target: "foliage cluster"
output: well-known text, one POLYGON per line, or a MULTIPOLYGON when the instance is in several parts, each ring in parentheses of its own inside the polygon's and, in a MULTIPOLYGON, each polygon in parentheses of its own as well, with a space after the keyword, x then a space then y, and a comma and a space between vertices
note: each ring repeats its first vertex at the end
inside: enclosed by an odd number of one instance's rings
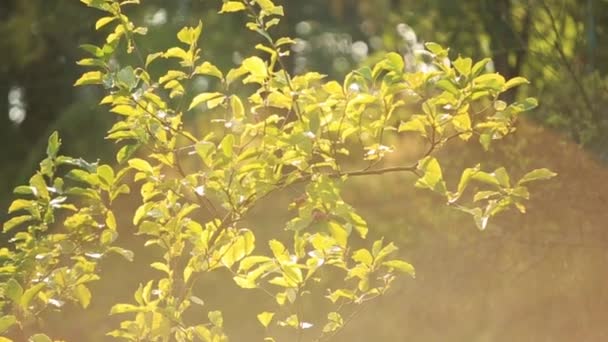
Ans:
POLYGON ((486 229, 489 218, 513 206, 524 213, 528 182, 550 178, 556 175, 547 169, 536 169, 513 181, 503 166, 488 173, 479 164, 464 170, 455 185, 448 185, 436 152, 454 140, 478 142, 485 148, 513 132, 518 115, 537 106, 533 98, 506 104, 499 95, 528 81, 518 76, 508 80, 496 73, 486 73, 487 58, 475 63, 469 58, 448 59, 448 51, 437 44, 426 44, 433 65, 428 71, 406 72, 403 56, 391 52, 375 65, 351 71, 343 82, 329 81, 321 73, 311 72, 293 76, 282 63, 295 41, 288 37, 274 38, 270 32, 284 15, 283 8, 268 0, 224 1, 219 12, 246 14, 246 27, 260 35, 259 56, 245 57, 239 66, 224 72, 205 58, 200 43, 204 24, 184 28, 177 33, 178 45, 144 56, 136 38, 148 31, 131 21, 125 11, 139 0, 80 0, 85 4, 105 13, 95 24, 96 31, 110 29, 102 46, 83 45, 89 56, 78 63, 90 68, 74 85, 101 85, 107 93, 100 102, 118 117, 106 137, 119 145, 115 166, 59 155, 61 141, 55 132, 48 141, 47 157, 29 183, 14 190, 19 197, 8 210, 18 214, 3 224, 3 231, 13 235, 11 248, 0 249, 0 303, 4 314, 0 322, 0 340, 51 341, 38 322, 41 313, 74 303, 86 309, 93 297, 88 285, 99 278, 99 264, 107 254, 117 253, 132 261, 134 253, 118 246, 120 215, 126 214, 137 234, 146 238, 145 246, 161 251, 162 257, 150 264, 161 276, 143 281, 134 294, 134 302, 114 304, 110 314, 127 317, 108 335, 131 341, 227 341, 221 308, 209 308, 195 286, 198 280, 220 269, 228 271, 240 288, 265 292, 270 298, 257 317, 271 342, 286 330, 292 333, 292 340, 328 341, 342 329, 360 305, 385 294, 400 272, 414 276, 414 267, 396 256, 397 246, 383 238, 367 244, 368 224, 340 195, 349 178, 405 171, 416 176, 416 187, 431 190, 444 198, 447 204, 472 215, 479 230, 486 229), (284 224, 291 239, 281 241, 278 236, 256 247, 257 227, 250 227, 250 212, 258 202, 274 193, 295 185, 305 186, 304 194, 292 200, 293 218, 284 224), (394 150, 393 142, 405 134, 425 143, 425 149, 416 161, 399 165, 386 165, 385 157, 394 150), (303 302, 324 296, 331 308, 323 318, 308 316, 303 302), (119 212, 116 201, 139 191, 138 208, 132 213, 119 212), (214 91, 190 95, 188 86, 200 76, 212 80, 214 91), (191 132, 183 122, 186 114, 198 115, 204 124, 191 132), (116 59, 122 48, 139 61, 130 65, 116 59), (206 313, 206 320, 190 321, 187 312, 206 313), (343 279, 339 288, 325 286, 332 276, 343 279))

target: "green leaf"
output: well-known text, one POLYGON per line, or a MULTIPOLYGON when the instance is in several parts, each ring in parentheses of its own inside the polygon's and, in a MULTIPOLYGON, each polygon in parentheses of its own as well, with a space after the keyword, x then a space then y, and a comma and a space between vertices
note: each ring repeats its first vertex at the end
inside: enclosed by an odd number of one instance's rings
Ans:
POLYGON ((103 181, 106 185, 110 186, 114 183, 114 179, 115 175, 113 169, 108 165, 100 165, 97 170, 97 174, 99 177, 99 179, 103 181))
POLYGON ((506 91, 510 89, 524 84, 528 84, 530 83, 526 78, 522 77, 514 77, 505 83, 503 90, 504 91, 506 91))
POLYGON ((262 59, 258 57, 252 57, 245 59, 242 63, 242 67, 254 77, 256 82, 260 82, 264 80, 268 75, 268 73, 266 65, 262 59))
POLYGON ((127 160, 136 152, 139 147, 139 145, 124 145, 119 151, 116 155, 116 159, 119 164, 122 164, 127 160))
POLYGON ((11 278, 5 285, 4 291, 4 295, 10 299, 15 303, 20 303, 22 295, 23 295, 23 289, 19 283, 14 279, 11 278))
POLYGON ((443 177, 441 168, 439 162, 433 157, 427 157, 421 161, 418 168, 423 171, 424 171, 424 175, 416 182, 415 186, 422 188, 427 188, 431 190, 435 191, 441 194, 446 194, 447 192, 446 186, 443 177))
POLYGON ((476 180, 477 181, 491 185, 498 186, 500 186, 500 183, 494 173, 491 174, 486 172, 478 171, 473 174, 472 179, 476 180))
POLYGON ((270 261, 273 260, 269 257, 265 256, 248 256, 241 260, 239 264, 239 272, 246 272, 251 268, 256 265, 261 263, 270 261))
POLYGON ((416 115, 409 120, 401 123, 398 129, 399 132, 404 132, 404 131, 420 133, 423 137, 427 135, 426 128, 426 116, 416 115))
POLYGON ((38 283, 25 291, 21 297, 20 302, 21 307, 23 308, 27 308, 30 304, 31 300, 47 285, 44 283, 38 283))
POLYGON ((255 237, 253 233, 249 230, 245 230, 230 243, 221 250, 220 254, 223 255, 221 260, 223 264, 227 267, 231 267, 235 263, 251 253, 255 247, 255 237))
POLYGON ((468 185, 474 174, 479 171, 479 165, 478 165, 474 168, 468 168, 464 170, 461 176, 458 186, 456 195, 452 198, 451 197, 450 202, 454 202, 455 201, 461 196, 468 185))
POLYGON ((276 240, 272 239, 274 240, 269 241, 269 246, 275 258, 280 259, 284 259, 282 258, 288 257, 288 253, 285 247, 280 241, 276 240))
POLYGON ((96 174, 92 174, 86 171, 78 169, 72 169, 66 176, 67 178, 80 182, 85 183, 91 186, 95 186, 99 185, 100 181, 98 176, 96 174))
POLYGON ((355 298, 355 296, 352 292, 352 291, 345 289, 338 289, 329 294, 327 297, 332 303, 336 303, 340 298, 345 298, 351 300, 355 298))
POLYGON ((11 315, 8 315, 0 317, 0 334, 2 334, 6 331, 12 326, 17 323, 17 320, 15 316, 11 315))
POLYGON ((169 268, 166 264, 159 262, 153 262, 150 266, 155 269, 163 272, 170 276, 171 272, 169 268))
POLYGON ((453 60, 453 64, 456 70, 463 76, 467 77, 470 75, 472 68, 472 60, 469 58, 464 58, 458 57, 454 62, 453 60))
POLYGON ((241 120, 244 119, 245 115, 245 110, 242 102, 238 96, 234 95, 233 94, 230 98, 231 107, 233 116, 233 118, 237 120, 241 120))
POLYGON ((446 57, 448 54, 448 50, 443 48, 442 46, 436 43, 432 42, 426 42, 425 45, 426 49, 433 53, 434 54, 438 57, 446 57))
POLYGON ((498 100, 494 104, 494 109, 499 112, 504 111, 507 107, 507 106, 506 102, 498 100))
POLYGON ((231 69, 226 76, 226 81, 227 85, 229 85, 233 82, 247 73, 247 69, 246 71, 242 66, 240 67, 231 69))
POLYGON ((34 191, 31 186, 30 186, 20 185, 22 186, 18 186, 13 190, 13 194, 20 195, 33 195, 34 193, 34 191))
POLYGON ((145 65, 146 68, 154 61, 158 58, 163 56, 163 54, 162 52, 158 52, 156 53, 152 53, 148 55, 147 54, 145 65))
POLYGON ((327 224, 329 231, 331 235, 341 247, 346 247, 348 240, 349 233, 345 228, 344 226, 332 220, 332 221, 327 222, 327 224))
POLYGON ((213 99, 216 99, 220 97, 224 96, 224 94, 217 92, 214 92, 210 93, 203 93, 198 95, 194 97, 188 109, 189 111, 200 104, 205 103, 213 99))
POLYGON ((74 84, 74 86, 90 85, 97 84, 102 84, 103 75, 101 72, 97 71, 91 71, 93 72, 88 72, 83 74, 74 84))
POLYGON ((117 114, 125 116, 131 116, 138 115, 139 113, 138 109, 132 106, 128 105, 118 105, 113 107, 110 111, 117 114))
POLYGON ((51 338, 44 334, 35 334, 28 339, 28 342, 53 342, 51 338))
POLYGON ((134 253, 131 251, 123 248, 117 247, 112 247, 108 249, 108 252, 112 252, 118 254, 122 256, 126 259, 131 262, 134 260, 134 253))
POLYGON ((511 187, 510 186, 510 178, 505 168, 503 167, 502 167, 496 170, 495 170, 493 174, 495 175, 496 179, 502 187, 507 188, 511 187))
POLYGON ((235 1, 228 1, 223 4, 220 13, 231 12, 236 12, 241 11, 246 9, 245 5, 241 2, 235 1))
POLYGON ((446 79, 441 79, 443 80, 439 80, 436 84, 437 87, 446 91, 457 97, 459 97, 461 93, 459 88, 458 87, 452 80, 446 79))
POLYGON ((505 84, 505 80, 503 76, 497 73, 490 74, 486 74, 476 77, 473 81, 476 89, 490 89, 496 91, 502 91, 505 84))
POLYGON ((263 10, 267 11, 271 11, 276 7, 274 3, 270 0, 254 0, 263 10))
POLYGON ((489 217, 483 214, 482 209, 478 208, 477 208, 455 207, 458 209, 467 213, 468 213, 473 216, 476 225, 479 230, 486 230, 489 218, 489 217))
POLYGON ((165 58, 176 58, 185 61, 189 59, 189 55, 186 51, 182 49, 177 47, 174 47, 169 49, 163 54, 164 59, 165 58))
POLYGON ((488 133, 482 133, 481 135, 480 133, 479 141, 485 151, 488 151, 489 149, 492 138, 492 135, 488 133))
POLYGON ((150 164, 146 161, 142 159, 136 158, 135 158, 128 161, 129 166, 134 169, 148 174, 153 174, 154 170, 150 164))
POLYGON ((410 264, 404 261, 398 260, 391 260, 389 261, 383 262, 382 265, 387 267, 392 268, 415 277, 415 271, 414 267, 410 264))
POLYGON ((475 64, 472 68, 472 69, 471 73, 474 78, 484 71, 487 65, 491 60, 490 58, 485 58, 475 63, 475 64))
POLYGON ((464 134, 460 135, 461 139, 465 140, 465 141, 469 139, 472 135, 472 133, 466 133, 472 131, 470 114, 466 111, 462 111, 452 118, 452 124, 457 131, 464 134))
POLYGON ((116 76, 116 80, 120 86, 124 87, 128 90, 132 90, 136 87, 138 83, 138 79, 132 66, 127 66, 119 71, 116 76))
POLYGON ((83 284, 78 284, 80 285, 77 285, 74 291, 75 295, 82 307, 86 309, 89 305, 92 297, 90 290, 83 284))
POLYGON ((115 17, 102 17, 96 21, 95 28, 97 30, 101 29, 103 27, 111 22, 117 18, 115 17))
POLYGON ((373 262, 373 257, 369 250, 364 249, 360 249, 353 253, 352 259, 354 260, 354 261, 362 263, 368 266, 371 266, 373 262))
POLYGON ((199 20, 197 27, 185 27, 180 30, 177 35, 177 38, 182 42, 189 45, 195 45, 198 40, 202 31, 203 26, 202 21, 199 20))
POLYGON ((509 106, 515 113, 523 112, 531 110, 537 107, 538 103, 537 99, 530 97, 531 98, 527 98, 522 101, 518 101, 509 106))
POLYGON ((341 315, 337 312, 330 312, 327 317, 329 321, 323 328, 323 332, 325 333, 329 333, 337 330, 343 327, 344 323, 344 320, 341 315))
POLYGON ((56 157, 58 152, 61 145, 61 141, 59 137, 59 135, 57 131, 56 131, 51 134, 51 135, 48 140, 47 151, 47 156, 51 158, 55 158, 56 157))
POLYGON ((399 247, 396 247, 394 243, 391 242, 385 246, 375 255, 374 256, 375 260, 373 261, 376 263, 383 262, 381 261, 389 255, 397 251, 399 247))
POLYGON ((220 148, 221 148, 223 153, 226 157, 231 158, 233 154, 233 149, 235 141, 235 138, 233 134, 229 134, 224 137, 220 144, 220 148))
POLYGON ((110 315, 119 314, 123 313, 138 312, 142 310, 138 307, 134 305, 128 304, 124 304, 120 303, 122 304, 116 304, 111 308, 110 315))
POLYGON ((404 68, 404 62, 403 58, 400 54, 392 52, 388 53, 385 57, 388 63, 388 67, 393 71, 398 72, 402 72, 404 68))
POLYGON ((555 173, 546 168, 540 168, 542 169, 537 169, 530 172, 525 175, 519 180, 518 185, 520 185, 531 181, 542 180, 546 180, 554 177, 558 175, 555 173))
POLYGON ((33 220, 33 217, 29 215, 22 215, 24 216, 20 216, 14 217, 5 222, 3 226, 3 232, 7 232, 20 225, 26 222, 33 220))
POLYGON ((500 192, 496 191, 478 191, 474 196, 473 201, 476 202, 490 198, 496 196, 500 195, 500 192))
POLYGON ((219 328, 221 328, 223 325, 223 317, 221 312, 219 311, 212 311, 208 313, 208 317, 211 323, 215 326, 219 328))
POLYGON ((270 312, 263 312, 257 315, 258 322, 259 321, 266 329, 272 320, 275 314, 276 313, 270 312))
POLYGON ((223 75, 221 71, 214 65, 208 62, 204 62, 204 63, 198 66, 195 70, 195 74, 207 75, 216 77, 220 79, 223 79, 223 75))
POLYGON ((108 228, 114 231, 116 230, 117 226, 117 224, 115 216, 112 211, 107 211, 106 216, 105 223, 108 228))
POLYGON ((34 209, 36 205, 35 201, 20 199, 16 199, 18 200, 13 201, 10 206, 8 210, 9 214, 14 212, 17 211, 23 210, 34 209))
POLYGON ((258 286, 254 280, 249 277, 240 276, 236 276, 232 278, 238 286, 244 289, 254 289, 258 287, 258 286))

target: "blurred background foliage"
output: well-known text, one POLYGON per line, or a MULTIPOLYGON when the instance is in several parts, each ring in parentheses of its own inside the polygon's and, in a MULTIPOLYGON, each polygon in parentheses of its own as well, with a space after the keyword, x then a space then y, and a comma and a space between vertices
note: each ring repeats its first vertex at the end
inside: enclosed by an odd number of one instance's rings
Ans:
MULTIPOLYGON (((458 170, 479 159, 509 166, 515 173, 526 168, 548 167, 559 173, 559 179, 536 189, 527 215, 504 214, 486 232, 478 232, 467 217, 446 207, 433 196, 413 189, 407 175, 352 180, 351 200, 377 229, 374 237, 388 236, 402 247, 402 254, 417 266, 418 279, 401 283, 393 295, 371 305, 339 339, 346 341, 574 341, 602 341, 608 339, 608 289, 607 182, 608 138, 608 1, 604 0, 283 0, 286 16, 274 35, 298 37, 286 65, 294 72, 317 71, 339 78, 358 65, 370 63, 387 51, 397 51, 406 57, 407 68, 424 68, 415 62, 424 42, 434 41, 451 48, 453 56, 493 57, 492 69, 510 78, 520 74, 533 82, 509 97, 537 96, 541 106, 521 122, 520 132, 496 149, 490 161, 482 150, 461 144, 443 152, 442 159, 458 170)), ((75 89, 71 85, 83 70, 74 63, 84 55, 78 45, 100 40, 91 26, 97 14, 74 0, 1 0, 0 5, 0 147, 3 162, 0 166, 0 221, 4 221, 12 189, 26 180, 36 167, 50 131, 59 130, 66 145, 65 154, 110 162, 112 146, 102 141, 114 118, 97 105, 101 94, 95 89, 75 89)), ((245 56, 251 55, 258 38, 242 29, 244 18, 218 15, 219 1, 187 0, 143 0, 132 16, 151 29, 142 45, 146 52, 160 51, 171 45, 178 29, 202 19, 205 25, 202 44, 204 57, 225 69, 234 66, 245 56)), ((86 317, 83 324, 60 324, 66 317, 56 317, 58 335, 80 341, 91 328, 108 331, 107 309, 114 299, 132 291, 143 271, 110 260, 106 269, 107 276, 97 286, 110 288, 92 305, 97 314, 86 317)), ((282 198, 274 198, 259 209, 257 221, 267 230, 282 230, 282 198)), ((415 149, 413 142, 401 141, 395 159, 404 158, 415 149)), ((240 328, 251 324, 232 322, 236 342, 249 340, 240 328)), ((214 86, 204 78, 192 85, 196 93, 214 86)), ((238 312, 246 295, 235 300, 233 311, 238 312)), ((221 288, 221 284, 208 283, 208 289, 221 288)))

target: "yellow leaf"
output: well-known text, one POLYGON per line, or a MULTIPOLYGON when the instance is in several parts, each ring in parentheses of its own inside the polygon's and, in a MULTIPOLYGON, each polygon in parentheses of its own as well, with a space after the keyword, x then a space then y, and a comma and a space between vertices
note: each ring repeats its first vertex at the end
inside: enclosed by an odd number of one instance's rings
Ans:
POLYGON ((244 118, 244 114, 245 112, 243 104, 239 97, 235 95, 232 95, 230 99, 231 101, 231 107, 234 119, 240 120, 244 118))
POLYGON ((188 110, 192 109, 198 105, 206 102, 213 99, 214 99, 224 95, 223 94, 218 92, 215 92, 211 93, 204 93, 200 94, 195 97, 194 98, 191 103, 188 110))
POLYGON ((88 85, 95 84, 101 84, 102 82, 103 75, 101 72, 97 71, 92 71, 94 72, 89 72, 85 73, 75 82, 74 86, 88 85))
POLYGON ((266 66, 264 62, 261 58, 257 57, 252 57, 245 59, 242 63, 242 67, 247 71, 253 76, 257 78, 265 78, 268 74, 266 66))
POLYGON ((163 55, 164 58, 176 58, 184 60, 188 60, 189 56, 187 52, 180 48, 175 47, 168 49, 163 55))
POLYGON ((241 2, 235 1, 229 1, 224 3, 220 12, 220 13, 233 12, 237 12, 246 9, 245 5, 241 2))
POLYGON ((261 323, 266 329, 272 320, 274 315, 274 313, 273 312, 263 312, 259 314, 258 313, 257 317, 260 323, 261 323))
POLYGON ((128 105, 119 105, 114 107, 110 110, 110 111, 120 115, 129 116, 135 115, 139 112, 134 108, 128 105))
POLYGON ((204 62, 204 63, 198 66, 195 70, 195 74, 199 74, 213 76, 222 79, 223 75, 221 71, 214 65, 208 62, 204 62))
POLYGON ((116 19, 116 17, 103 17, 98 20, 97 21, 95 25, 95 29, 98 30, 100 29, 109 23, 116 19))

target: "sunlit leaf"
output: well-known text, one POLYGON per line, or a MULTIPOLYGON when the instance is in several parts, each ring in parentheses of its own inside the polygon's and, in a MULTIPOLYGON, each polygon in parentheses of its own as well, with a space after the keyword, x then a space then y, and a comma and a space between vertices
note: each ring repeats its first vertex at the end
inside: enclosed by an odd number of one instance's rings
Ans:
POLYGON ((83 74, 74 84, 74 86, 88 85, 97 84, 102 84, 102 81, 103 75, 101 72, 97 71, 91 71, 93 72, 88 72, 83 74))
MULTIPOLYGON (((0 334, 2 334, 9 329, 9 328, 17 323, 17 320, 15 316, 11 315, 7 315, 0 317, 0 334)), ((9 340, 7 339, 7 341, 11 341, 9 340)))
POLYGON ((225 96, 221 93, 217 92, 214 92, 210 93, 203 93, 198 95, 194 97, 188 109, 189 110, 190 110, 199 105, 207 102, 213 99, 214 99, 225 96))
POLYGON ((464 58, 458 57, 453 63, 454 66, 457 71, 462 75, 466 77, 470 75, 472 67, 472 60, 469 58, 464 58))
POLYGON ((506 91, 510 89, 524 84, 528 84, 530 83, 526 78, 522 77, 514 77, 505 83, 503 90, 504 91, 506 91))
POLYGON ((53 342, 51 338, 44 334, 34 334, 36 335, 32 335, 28 340, 28 342, 53 342))
POLYGON ((259 322, 260 322, 266 329, 272 320, 275 314, 276 313, 270 312, 263 312, 257 315, 257 317, 259 322))
POLYGON ((29 215, 24 215, 20 216, 17 216, 10 219, 3 224, 3 232, 7 232, 18 226, 22 224, 30 221, 33 220, 33 217, 29 215))
POLYGON ((383 266, 389 267, 410 275, 413 277, 415 276, 415 271, 414 267, 410 264, 404 261, 398 260, 391 260, 382 263, 383 266))
POLYGON ((95 25, 95 29, 98 30, 116 19, 116 17, 103 17, 99 19, 98 19, 95 25))
POLYGON ((241 11, 246 9, 245 5, 242 2, 238 1, 228 1, 223 3, 220 13, 241 11))
POLYGON ((537 169, 530 172, 525 175, 519 180, 518 184, 523 184, 531 181, 542 180, 546 180, 554 177, 558 175, 557 174, 545 168, 540 168, 542 169, 537 169))
POLYGON ((87 308, 89 306, 91 299, 92 296, 90 291, 85 285, 81 284, 78 284, 74 290, 76 297, 83 308, 87 308))

